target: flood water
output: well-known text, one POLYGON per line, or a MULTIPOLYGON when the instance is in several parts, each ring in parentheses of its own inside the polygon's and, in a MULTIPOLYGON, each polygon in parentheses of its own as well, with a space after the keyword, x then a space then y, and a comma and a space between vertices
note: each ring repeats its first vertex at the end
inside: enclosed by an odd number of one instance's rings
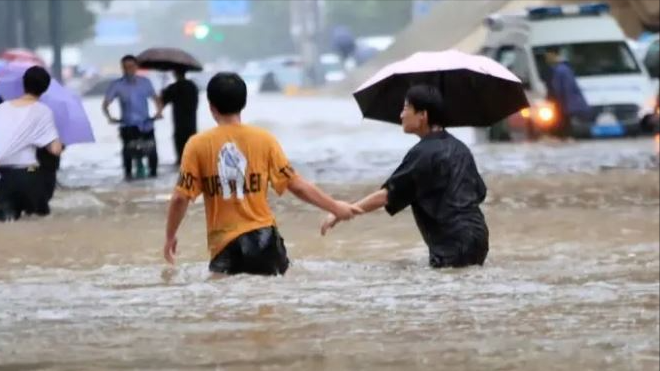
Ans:
MULTIPOLYGON (((660 362, 659 165, 651 138, 566 143, 486 144, 480 141, 482 134, 471 129, 453 130, 457 136, 470 144, 490 191, 483 208, 491 231, 491 250, 485 266, 463 269, 434 270, 427 267, 427 252, 408 210, 392 218, 379 211, 338 227, 322 239, 317 231, 323 214, 288 195, 271 200, 293 264, 285 277, 237 276, 219 279, 208 274, 202 202, 192 205, 179 233, 179 263, 173 268, 165 266, 162 256, 166 203, 175 179, 169 120, 159 123, 157 138, 162 163, 160 179, 122 184, 117 133, 100 118, 98 99, 85 102, 94 123, 98 143, 67 148, 51 216, 0 225, 0 370, 504 370, 657 370, 660 362)), ((297 169, 336 197, 354 200, 377 188, 415 141, 393 125, 361 122, 355 104, 347 99, 259 97, 250 101, 245 120, 275 132, 297 169)), ((200 126, 211 126, 204 104, 200 109, 200 126)))

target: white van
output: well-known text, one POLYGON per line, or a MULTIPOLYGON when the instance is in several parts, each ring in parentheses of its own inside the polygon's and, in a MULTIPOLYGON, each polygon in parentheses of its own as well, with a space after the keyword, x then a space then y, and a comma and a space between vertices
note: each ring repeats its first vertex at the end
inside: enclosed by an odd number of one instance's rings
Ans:
POLYGON ((594 113, 594 122, 584 123, 582 127, 573 127, 573 134, 577 137, 604 137, 636 135, 640 132, 640 123, 645 116, 653 113, 658 88, 650 81, 647 70, 629 47, 624 34, 617 22, 609 13, 609 7, 605 4, 588 4, 530 8, 525 12, 513 14, 494 14, 485 19, 488 31, 481 53, 498 61, 507 67, 523 81, 532 107, 508 118, 500 127, 492 130, 491 139, 513 139, 517 136, 534 136, 539 133, 550 131, 557 121, 555 108, 545 100, 547 92, 545 80, 549 70, 544 58, 544 49, 549 46, 557 46, 576 74, 578 84, 594 113))

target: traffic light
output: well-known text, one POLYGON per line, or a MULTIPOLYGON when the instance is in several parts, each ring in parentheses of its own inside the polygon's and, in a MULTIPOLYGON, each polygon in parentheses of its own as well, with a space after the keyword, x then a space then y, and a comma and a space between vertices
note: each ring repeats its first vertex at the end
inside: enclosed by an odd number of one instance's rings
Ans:
POLYGON ((197 40, 204 41, 210 38, 212 40, 216 42, 223 42, 225 38, 224 33, 220 30, 214 30, 211 26, 206 23, 197 21, 196 20, 193 20, 185 22, 183 32, 185 36, 189 37, 193 37, 197 40))
POLYGON ((223 32, 217 31, 212 34, 212 37, 213 41, 218 42, 223 42, 225 38, 225 36, 223 32))
POLYGON ((202 40, 206 39, 209 35, 211 30, 209 26, 205 24, 197 24, 194 30, 194 37, 198 40, 202 40))
POLYGON ((197 21, 186 21, 184 25, 184 35, 189 36, 193 36, 195 32, 195 28, 197 27, 198 23, 197 21))

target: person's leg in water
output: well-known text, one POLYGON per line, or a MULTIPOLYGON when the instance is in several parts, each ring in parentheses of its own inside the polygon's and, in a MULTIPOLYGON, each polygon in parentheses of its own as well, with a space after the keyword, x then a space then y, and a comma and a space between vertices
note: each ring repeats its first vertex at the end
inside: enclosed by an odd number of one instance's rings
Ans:
POLYGON ((192 120, 180 120, 175 123, 174 138, 175 147, 177 155, 177 165, 180 165, 182 155, 185 145, 190 137, 196 133, 196 123, 192 120))
POLYGON ((37 159, 39 163, 39 172, 42 178, 43 190, 43 196, 46 202, 50 201, 54 195, 54 191, 57 185, 57 172, 60 166, 60 156, 53 155, 44 148, 39 148, 37 151, 37 159))
POLYGON ((12 169, 5 169, 7 170, 0 169, 0 222, 18 220, 21 213, 19 209, 19 205, 16 204, 17 199, 15 194, 16 182, 12 169))
POLYGON ((139 155, 135 156, 134 160, 136 165, 136 177, 140 179, 145 178, 146 176, 146 170, 143 161, 143 156, 139 155))
POLYGON ((137 139, 139 133, 136 127, 128 126, 130 127, 120 127, 120 136, 122 143, 122 158, 124 170, 124 175, 126 180, 130 181, 134 178, 132 172, 132 166, 134 154, 135 149, 133 148, 134 144, 133 142, 137 139))
POLYGON ((142 133, 141 136, 142 142, 145 147, 146 156, 148 157, 149 169, 149 177, 157 177, 158 167, 158 157, 156 145, 154 129, 149 131, 142 133))
POLYGON ((142 179, 146 177, 146 171, 145 166, 143 161, 145 156, 145 153, 143 147, 143 143, 141 139, 133 141, 134 149, 133 161, 135 162, 136 170, 136 176, 138 179, 142 179))
POLYGON ((209 270, 216 273, 233 274, 237 274, 244 273, 262 275, 282 275, 288 270, 289 262, 283 240, 275 227, 267 227, 246 233, 240 236, 229 244, 223 251, 213 258, 209 265, 209 270))
POLYGON ((50 208, 46 199, 43 184, 43 178, 36 167, 30 168, 6 169, 0 170, 0 221, 19 220, 23 213, 27 215, 35 214, 41 216, 45 216, 50 214, 50 208))
POLYGON ((180 166, 184 147, 185 147, 188 137, 182 131, 181 129, 177 129, 174 134, 174 142, 176 153, 177 158, 176 159, 176 164, 180 166))

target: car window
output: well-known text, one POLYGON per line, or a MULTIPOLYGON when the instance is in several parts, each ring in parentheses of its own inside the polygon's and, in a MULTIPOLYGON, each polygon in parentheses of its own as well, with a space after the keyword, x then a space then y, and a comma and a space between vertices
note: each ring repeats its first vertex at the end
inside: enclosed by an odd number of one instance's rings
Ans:
MULTIPOLYGON (((571 66, 576 76, 581 77, 589 76, 622 74, 639 73, 641 70, 629 47, 625 41, 618 42, 602 42, 553 45, 559 47, 560 53, 571 66)), ((545 48, 549 46, 537 47, 533 48, 534 57, 536 62, 539 67, 539 74, 544 75, 548 68, 544 56, 545 48)))
POLYGON ((495 50, 495 48, 487 46, 483 46, 479 51, 478 54, 481 55, 491 58, 494 58, 495 50))

